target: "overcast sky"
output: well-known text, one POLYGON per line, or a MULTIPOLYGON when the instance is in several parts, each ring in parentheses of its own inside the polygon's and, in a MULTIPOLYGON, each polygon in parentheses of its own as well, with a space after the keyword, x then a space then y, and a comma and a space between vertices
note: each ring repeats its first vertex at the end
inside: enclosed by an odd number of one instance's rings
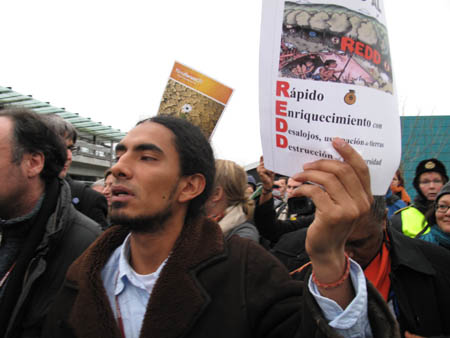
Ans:
MULTIPOLYGON (((2 42, 0 57, 0 86, 10 86, 14 90, 51 104, 122 130, 127 131, 142 117, 156 114, 170 72, 175 60, 193 68, 231 87, 235 90, 215 133, 213 144, 217 157, 230 159, 244 165, 257 161, 261 153, 259 137, 258 106, 258 67, 261 0, 231 0, 113 1, 14 0, 0 2, 2 42)), ((435 0, 427 2, 418 0, 391 0, 384 3, 389 34, 394 75, 399 95, 400 113, 407 115, 449 115, 447 82, 450 77, 450 68, 445 61, 450 49, 448 41, 450 6, 450 0, 435 0)))

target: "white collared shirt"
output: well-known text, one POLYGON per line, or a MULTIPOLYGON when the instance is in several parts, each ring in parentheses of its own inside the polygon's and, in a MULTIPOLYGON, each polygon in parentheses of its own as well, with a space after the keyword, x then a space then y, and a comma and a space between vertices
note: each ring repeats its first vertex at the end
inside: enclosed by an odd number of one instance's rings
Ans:
POLYGON ((317 287, 310 276, 308 287, 311 293, 316 300, 330 326, 334 328, 338 333, 347 338, 352 338, 361 337, 368 338, 373 336, 368 318, 368 296, 365 276, 363 271, 359 265, 350 258, 350 276, 355 292, 355 297, 349 305, 344 310, 333 300, 321 296, 317 287))
POLYGON ((139 337, 139 335, 150 296, 162 270, 166 263, 167 259, 161 264, 155 272, 147 275, 143 275, 137 274, 129 264, 130 250, 129 245, 130 235, 128 235, 121 246, 116 248, 103 269, 101 273, 103 284, 116 320, 118 315, 116 299, 118 303, 126 337, 139 337))

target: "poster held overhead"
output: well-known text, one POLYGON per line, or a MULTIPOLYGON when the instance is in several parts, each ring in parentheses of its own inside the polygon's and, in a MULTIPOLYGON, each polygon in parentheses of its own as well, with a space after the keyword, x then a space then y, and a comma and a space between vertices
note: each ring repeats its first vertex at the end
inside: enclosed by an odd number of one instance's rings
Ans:
POLYGON ((293 1, 263 0, 260 52, 260 115, 261 137, 265 166, 269 169, 281 174, 290 176, 300 171, 304 163, 322 159, 341 159, 330 143, 334 137, 342 137, 359 152, 368 165, 370 171, 373 194, 384 195, 400 162, 401 150, 401 135, 400 120, 390 58, 388 38, 382 1, 341 0, 327 1, 293 1))
POLYGON ((187 120, 200 128, 206 137, 211 139, 214 130, 232 94, 232 89, 192 69, 177 62, 175 62, 160 104, 158 115, 167 115, 176 116, 187 120))

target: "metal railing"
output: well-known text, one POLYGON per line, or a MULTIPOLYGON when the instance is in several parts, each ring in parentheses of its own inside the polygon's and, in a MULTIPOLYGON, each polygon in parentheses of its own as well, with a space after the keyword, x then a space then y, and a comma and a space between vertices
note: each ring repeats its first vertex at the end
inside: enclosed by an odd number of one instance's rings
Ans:
POLYGON ((112 162, 113 157, 112 156, 112 152, 111 148, 102 145, 94 144, 87 142, 83 140, 79 140, 76 144, 76 150, 72 154, 75 155, 83 156, 109 161, 107 162, 112 162))

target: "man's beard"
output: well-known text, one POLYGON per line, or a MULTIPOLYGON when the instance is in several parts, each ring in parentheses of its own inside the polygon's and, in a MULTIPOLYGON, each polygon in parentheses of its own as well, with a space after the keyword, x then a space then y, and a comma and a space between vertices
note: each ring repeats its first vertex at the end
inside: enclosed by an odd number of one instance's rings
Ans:
MULTIPOLYGON (((156 233, 160 232, 164 230, 166 221, 171 217, 173 213, 172 208, 172 203, 170 203, 163 210, 155 214, 151 215, 144 215, 140 216, 132 217, 118 213, 118 214, 111 213, 111 220, 112 224, 116 224, 124 227, 128 229, 129 231, 139 233, 156 233)), ((112 209, 120 209, 120 202, 113 202, 112 209)))
POLYGON ((173 215, 173 199, 177 189, 179 181, 178 179, 169 194, 168 199, 168 203, 164 209, 152 215, 140 215, 133 217, 128 217, 130 216, 120 214, 120 210, 123 206, 122 202, 113 202, 111 206, 111 220, 112 224, 116 224, 127 228, 130 232, 141 233, 149 233, 151 234, 160 232, 164 230, 166 225, 166 221, 173 215), (119 210, 118 214, 114 214, 114 209, 119 210))

